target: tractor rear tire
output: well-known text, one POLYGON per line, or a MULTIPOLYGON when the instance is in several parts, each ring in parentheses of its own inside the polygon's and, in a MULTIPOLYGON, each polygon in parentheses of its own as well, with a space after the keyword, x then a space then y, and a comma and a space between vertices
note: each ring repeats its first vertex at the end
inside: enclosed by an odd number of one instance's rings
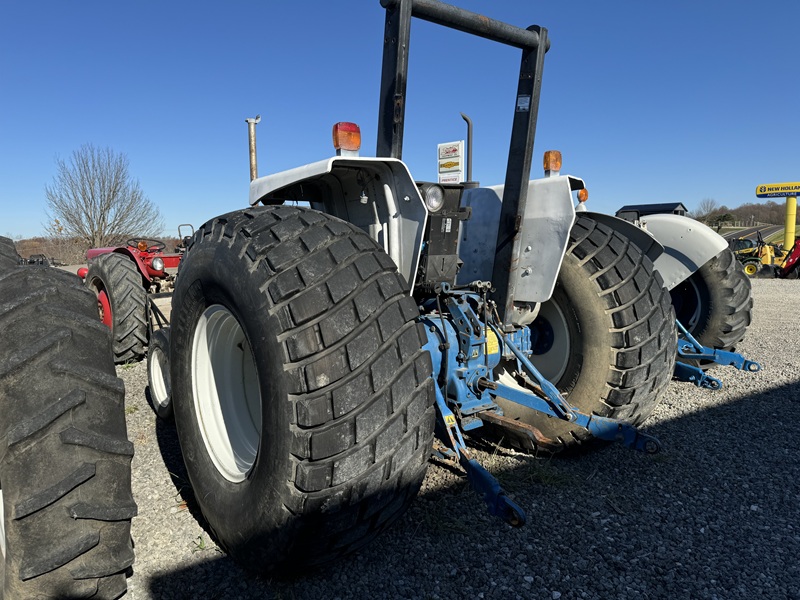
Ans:
MULTIPOLYGON (((541 306, 539 316, 531 326, 535 341, 532 361, 539 371, 561 391, 572 406, 584 413, 619 419, 638 426, 652 413, 672 376, 676 350, 676 331, 670 297, 651 261, 628 239, 588 217, 579 216, 571 231, 569 244, 552 298, 541 306)), ((586 430, 503 399, 497 399, 506 416, 534 426, 563 449, 577 448, 594 438, 586 430)), ((537 449, 524 440, 511 438, 510 443, 532 451, 537 449)), ((506 364, 506 374, 512 369, 506 364)))
POLYGON ((58 269, 0 268, 0 329, 4 333, 0 351, 0 595, 4 600, 58 598, 114 599, 126 593, 126 575, 134 559, 130 535, 131 520, 137 511, 131 491, 131 461, 134 446, 127 439, 124 409, 124 384, 115 376, 108 329, 97 320, 95 301, 75 276, 58 269))
POLYGON ((20 263, 21 258, 16 249, 14 242, 10 238, 4 237, 0 237, 0 270, 3 270, 9 267, 18 266, 20 263))
POLYGON ((257 208, 231 213, 209 221, 198 231, 181 264, 173 298, 170 353, 174 415, 181 448, 194 495, 220 546, 246 569, 265 575, 286 575, 332 561, 365 545, 404 512, 419 490, 427 468, 435 421, 435 393, 430 354, 422 348, 427 338, 416 305, 390 257, 359 228, 311 209, 278 206, 257 208))
MULTIPOLYGON (((703 345, 717 350, 734 351, 736 346, 743 338, 751 322, 752 300, 752 285, 741 265, 729 249, 724 249, 686 280, 671 290, 671 295, 677 318, 686 329, 703 345)), ((714 366, 714 362, 681 359, 681 361, 703 368, 714 366)))
POLYGON ((151 337, 148 348, 147 364, 149 393, 154 411, 159 418, 168 420, 173 418, 169 355, 170 328, 166 327, 155 331, 151 337))
POLYGON ((142 278, 133 260, 121 254, 111 253, 100 255, 90 264, 85 283, 98 296, 98 305, 103 322, 111 328, 112 332, 114 362, 120 364, 140 360, 145 354, 148 332, 146 312, 147 297, 142 278))

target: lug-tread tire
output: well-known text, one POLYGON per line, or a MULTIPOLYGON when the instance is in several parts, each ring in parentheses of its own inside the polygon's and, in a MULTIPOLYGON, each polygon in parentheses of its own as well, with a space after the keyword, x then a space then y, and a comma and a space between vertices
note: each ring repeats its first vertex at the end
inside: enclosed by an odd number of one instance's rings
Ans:
POLYGON ((261 574, 286 575, 332 561, 365 545, 402 514, 418 492, 429 462, 435 419, 435 394, 430 355, 422 347, 427 339, 416 306, 390 257, 359 228, 311 209, 278 206, 255 208, 220 216, 199 228, 180 266, 172 307, 170 359, 172 370, 173 409, 182 450, 194 494, 219 544, 247 569, 261 574), (215 304, 224 306, 244 330, 257 370, 261 404, 261 433, 257 456, 244 481, 234 484, 213 465, 198 426, 192 386, 193 336, 204 309, 215 304))
POLYGON ((70 598, 112 599, 126 593, 126 574, 134 559, 130 535, 131 520, 137 511, 131 491, 131 461, 134 446, 127 439, 124 409, 124 384, 115 376, 108 329, 97 320, 95 300, 74 275, 59 270, 18 267, 0 273, 0 429, 0 478, 6 551, 0 558, 0 595, 4 600, 70 598))
MULTIPOLYGON (((677 317, 690 333, 694 337, 703 345, 718 350, 735 351, 736 345, 741 342, 751 322, 752 300, 752 284, 733 252, 726 248, 704 265, 689 278, 671 290, 671 294, 677 317)), ((706 368, 716 364, 703 361, 680 359, 684 362, 706 368)))
POLYGON ((761 268, 761 261, 747 261, 742 263, 742 267, 745 274, 749 277, 755 277, 758 273, 761 268))
MULTIPOLYGON (((571 230, 569 243, 553 296, 549 302, 557 303, 569 330, 570 352, 562 374, 553 382, 572 406, 585 413, 620 419, 638 426, 652 413, 659 401, 659 396, 671 379, 675 361, 676 331, 670 297, 651 261, 625 237, 586 216, 579 216, 571 230)), ((498 399, 507 417, 519 419, 537 428, 549 438, 560 442, 561 449, 574 449, 594 439, 587 431, 561 420, 549 417, 503 399, 498 399)), ((534 452, 536 447, 513 436, 508 442, 534 452)), ((535 365, 538 357, 534 355, 531 360, 535 365)))
POLYGON ((144 356, 147 343, 146 291, 143 286, 142 277, 133 260, 121 254, 110 253, 101 255, 90 264, 86 279, 86 285, 97 293, 105 289, 110 303, 113 323, 112 330, 114 362, 118 364, 139 360, 144 356))
POLYGON ((154 332, 149 341, 147 361, 148 381, 149 391, 153 409, 157 416, 162 419, 169 420, 173 418, 169 355, 170 329, 166 327, 154 332))
POLYGON ((0 237, 0 272, 1 272, 8 268, 18 266, 20 263, 21 258, 16 249, 14 242, 10 238, 4 237, 0 237))

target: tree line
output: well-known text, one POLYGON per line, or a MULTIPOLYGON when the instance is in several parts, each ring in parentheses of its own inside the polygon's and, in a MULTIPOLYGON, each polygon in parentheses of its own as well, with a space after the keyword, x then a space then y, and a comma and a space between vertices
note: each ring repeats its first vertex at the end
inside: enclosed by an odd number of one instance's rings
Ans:
POLYGON ((735 222, 783 225, 785 221, 785 202, 782 198, 778 201, 770 200, 746 203, 734 208, 730 208, 723 204, 721 205, 714 199, 706 198, 699 203, 696 209, 691 211, 689 215, 699 221, 709 224, 735 222))

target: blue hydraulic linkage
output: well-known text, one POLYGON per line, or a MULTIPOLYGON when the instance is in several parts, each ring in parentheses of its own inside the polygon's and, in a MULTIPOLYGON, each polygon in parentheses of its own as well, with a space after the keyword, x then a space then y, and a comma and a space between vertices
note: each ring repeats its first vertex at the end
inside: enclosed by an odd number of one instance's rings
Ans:
POLYGON ((525 512, 507 497, 496 479, 470 455, 462 432, 479 428, 486 422, 513 428, 531 437, 539 447, 553 451, 560 447, 558 440, 549 439, 535 428, 503 417, 503 410, 494 400, 499 397, 584 428, 598 439, 620 442, 629 448, 654 454, 662 448, 657 439, 622 421, 583 413, 573 408, 552 383, 542 376, 529 359, 534 344, 529 328, 523 327, 509 333, 501 333, 493 306, 484 296, 491 285, 485 282, 475 282, 463 290, 454 290, 446 282, 436 286, 436 297, 425 302, 420 319, 427 331, 428 339, 426 346, 432 358, 434 376, 437 381, 436 392, 438 416, 436 433, 446 448, 436 452, 441 457, 456 459, 464 470, 471 485, 488 506, 490 514, 500 517, 513 526, 522 526, 526 519, 525 512), (502 358, 516 359, 518 372, 523 374, 537 388, 538 394, 526 389, 507 385, 494 379, 494 369, 502 358))
MULTIPOLYGON (((747 360, 741 354, 722 350, 717 350, 704 346, 697 341, 677 319, 676 324, 679 332, 677 348, 678 358, 707 361, 713 362, 722 365, 732 366, 737 369, 752 372, 758 372, 762 367, 758 362, 747 360)), ((721 389, 722 381, 705 373, 701 368, 678 360, 675 364, 674 375, 678 380, 691 382, 698 386, 713 389, 721 389)))

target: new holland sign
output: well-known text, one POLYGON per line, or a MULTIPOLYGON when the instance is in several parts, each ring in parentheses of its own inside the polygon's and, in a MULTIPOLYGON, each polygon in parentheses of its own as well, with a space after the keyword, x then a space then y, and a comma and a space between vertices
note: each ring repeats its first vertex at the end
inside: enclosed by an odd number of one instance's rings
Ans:
POLYGON ((756 191, 756 196, 760 198, 787 197, 793 197, 800 196, 800 182, 786 182, 788 183, 765 184, 757 186, 756 191))

